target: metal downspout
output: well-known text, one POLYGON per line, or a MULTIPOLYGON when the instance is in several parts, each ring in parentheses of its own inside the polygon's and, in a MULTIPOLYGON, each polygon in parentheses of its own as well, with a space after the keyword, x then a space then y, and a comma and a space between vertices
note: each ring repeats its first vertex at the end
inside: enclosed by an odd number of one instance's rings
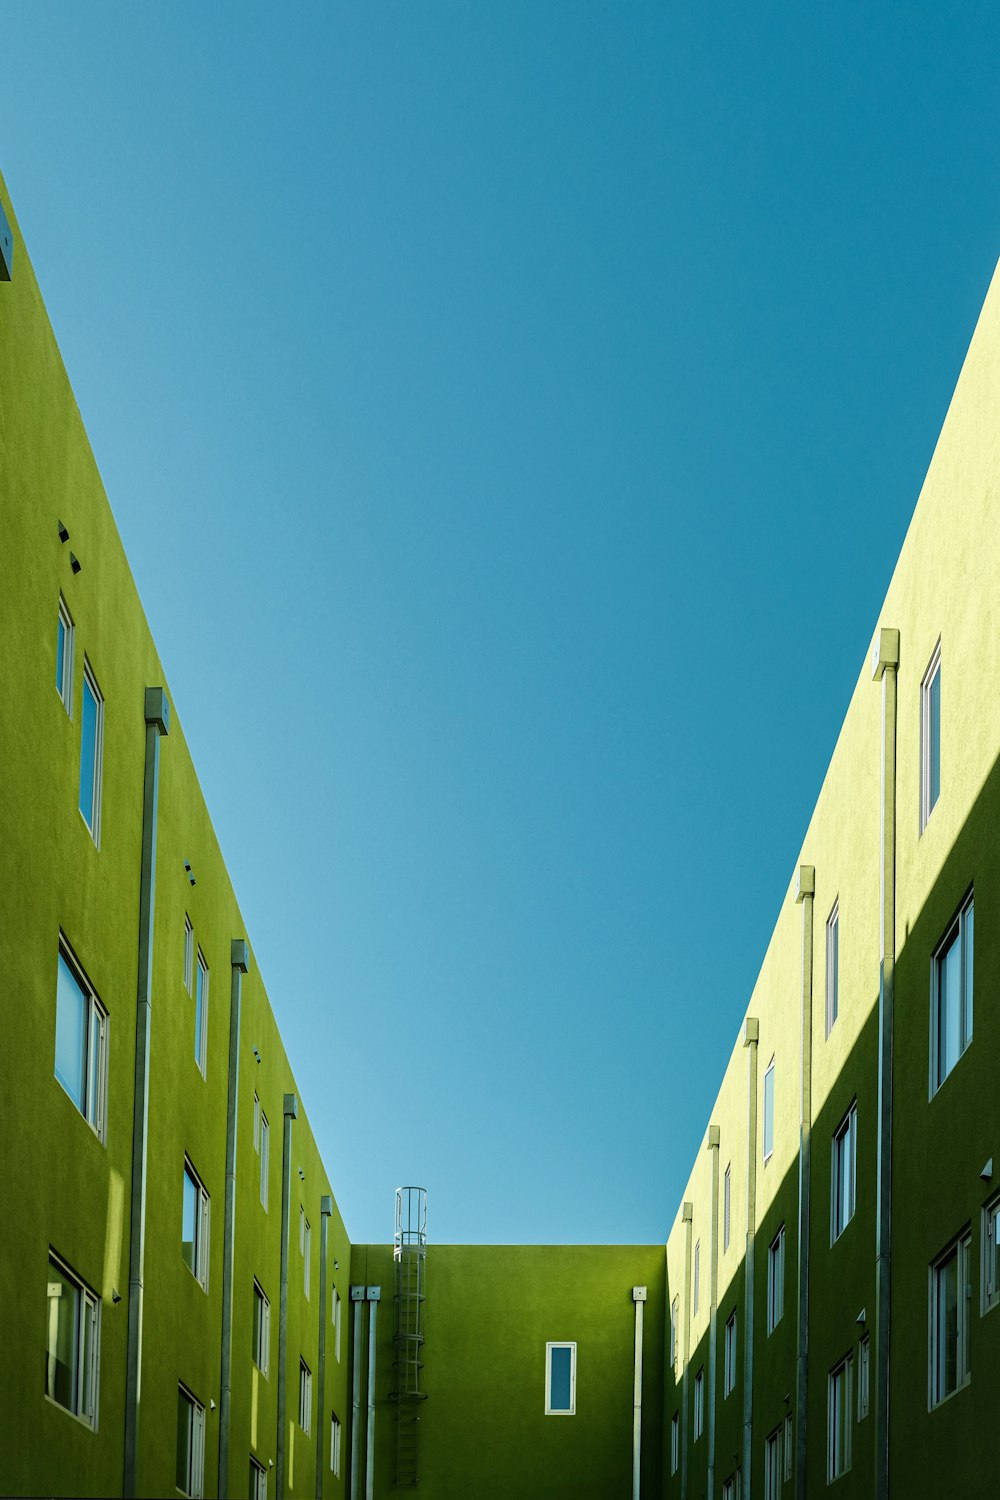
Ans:
POLYGON ((376 1333, 376 1321, 378 1305, 380 1298, 380 1288, 376 1286, 368 1286, 366 1295, 369 1306, 368 1394, 366 1449, 366 1479, 365 1492, 366 1500, 373 1500, 374 1492, 374 1472, 375 1452, 374 1445, 375 1411, 376 1333))
POLYGON ((691 1305, 692 1236, 693 1226, 693 1204, 686 1200, 682 1206, 682 1221, 685 1225, 685 1288, 682 1391, 681 1454, 681 1500, 687 1500, 688 1460, 689 1359, 690 1355, 691 1305))
POLYGON ((325 1389, 328 1257, 329 1221, 332 1212, 332 1195, 322 1195, 320 1203, 321 1224, 320 1245, 320 1278, 318 1404, 316 1468, 316 1500, 323 1500, 324 1448, 326 1432, 325 1411, 325 1389))
POLYGON ((231 996, 224 1222, 222 1304, 222 1359, 220 1385, 219 1459, 218 1493, 221 1498, 229 1496, 229 1460, 232 1382, 232 1342, 236 1167, 239 1049, 241 1010, 241 981, 249 966, 248 946, 245 939, 233 939, 231 943, 231 996))
POLYGON ((708 1148, 712 1155, 712 1200, 710 1230, 710 1293, 709 1326, 710 1331, 708 1401, 708 1453, 707 1500, 714 1500, 716 1432, 717 1333, 718 1267, 719 1263, 718 1242, 718 1220, 720 1153, 720 1127, 710 1124, 708 1132, 708 1148))
POLYGON ((644 1286, 633 1286, 632 1297, 635 1308, 634 1387, 633 1394, 633 1461, 632 1500, 640 1500, 641 1476, 641 1423, 643 1367, 643 1311, 648 1289, 644 1286))
POLYGON ((134 1100, 130 1216, 129 1285, 123 1481, 123 1494, 128 1498, 136 1494, 141 1377, 148 1140, 149 1077, 156 848, 160 738, 169 732, 169 704, 163 687, 144 689, 145 747, 140 877, 134 1100))
POLYGON ((802 905, 802 973, 800 1145, 799 1158, 798 1271, 795 1500, 806 1500, 807 1455, 809 1274, 810 1268, 811 1154, 812 1103, 811 1099, 815 867, 803 864, 798 871, 796 902, 802 905))
POLYGON ((744 1348, 743 1453, 742 1465, 743 1475, 742 1500, 750 1500, 752 1485, 752 1455, 753 1374, 755 1264, 757 1134, 757 1087, 759 1023, 757 1018, 747 1016, 744 1027, 744 1045, 748 1050, 748 1122, 747 1215, 745 1277, 744 1348))
POLYGON ((279 1338, 278 1388, 277 1395, 276 1488, 276 1500, 285 1500, 286 1418, 287 1390, 287 1334, 291 1174, 292 1126, 298 1112, 297 1099, 293 1093, 286 1093, 283 1102, 282 1220, 281 1225, 279 1338))
POLYGON ((365 1292, 364 1286, 351 1286, 350 1295, 354 1310, 353 1323, 353 1383, 351 1433, 351 1469, 350 1500, 358 1500, 360 1465, 361 1436, 360 1421, 362 1365, 362 1314, 365 1292))
POLYGON ((890 1311, 891 1305, 891 1233, 894 975, 895 945, 897 676, 899 660, 899 630, 882 627, 873 655, 872 677, 882 685, 881 848, 880 874, 881 896, 878 1091, 876 1265, 875 1500, 889 1500, 890 1311))

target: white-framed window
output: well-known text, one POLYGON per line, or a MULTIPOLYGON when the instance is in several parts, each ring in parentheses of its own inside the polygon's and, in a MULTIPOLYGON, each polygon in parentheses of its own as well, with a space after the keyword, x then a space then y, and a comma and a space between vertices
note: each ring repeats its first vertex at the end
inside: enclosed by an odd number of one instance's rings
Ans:
POLYGON ((867 1334, 860 1340, 859 1347, 858 1374, 858 1421, 865 1419, 869 1415, 870 1405, 870 1338, 867 1334))
POLYGON ((994 1198, 983 1208, 982 1225, 982 1294, 981 1305, 983 1314, 1000 1303, 1000 1196, 994 1198))
POLYGON ((178 1398, 176 1460, 176 1487, 181 1493, 190 1497, 201 1497, 203 1493, 205 1428, 205 1408, 182 1384, 178 1386, 178 1398))
POLYGON ((557 1342, 551 1341, 546 1343, 545 1372, 545 1415, 575 1415, 577 1360, 577 1342, 557 1342))
POLYGON ((763 1106, 763 1157, 765 1164, 774 1152, 774 1111, 775 1089, 775 1058, 772 1056, 764 1075, 763 1106))
POLYGON ((194 929, 189 917, 185 913, 184 928, 183 974, 184 986, 189 995, 193 996, 194 990, 194 929))
POLYGON ((828 1381, 828 1482, 832 1482, 847 1472, 851 1466, 851 1433, 853 1356, 849 1354, 830 1373, 828 1381))
POLYGON ((209 1257, 210 1203, 209 1196, 189 1159, 185 1157, 184 1165, 182 1195, 182 1258, 204 1290, 208 1292, 209 1257))
POLYGON ((740 1486, 741 1479, 740 1470, 737 1470, 723 1482, 722 1496, 722 1500, 740 1500, 741 1491, 740 1486))
POLYGON ((100 1299, 56 1254, 50 1253, 48 1262, 45 1382, 45 1395, 92 1428, 97 1428, 100 1327, 100 1299))
POLYGON ((784 1421, 783 1459, 783 1472, 785 1482, 790 1481, 792 1477, 793 1459, 794 1450, 793 1445, 793 1421, 791 1415, 786 1414, 784 1421))
POLYGON ((55 1076, 102 1142, 106 1140, 107 1070, 108 1054, 108 1014, 64 941, 60 938, 57 969, 55 1076))
POLYGON ((331 1416, 331 1434, 330 1467, 335 1476, 339 1476, 341 1464, 342 1438, 342 1432, 340 1420, 334 1412, 331 1416))
POLYGON ((304 1238, 303 1245, 303 1282, 304 1296, 308 1300, 310 1296, 311 1244, 311 1228, 309 1220, 303 1215, 304 1238))
POLYGON ((251 1455, 250 1460, 250 1483, 249 1488, 250 1500, 267 1500, 267 1469, 251 1455))
POLYGON ((693 1297, 692 1308, 693 1314, 697 1315, 699 1309, 700 1289, 700 1240, 695 1243, 693 1265, 693 1297))
POLYGON ((341 1358, 341 1336, 342 1304, 341 1299, 335 1285, 332 1291, 332 1308, 331 1317, 334 1333, 334 1340, 335 1358, 338 1363, 341 1358))
POLYGON ((268 1208, 269 1160, 269 1121, 261 1108, 260 1119, 260 1200, 265 1212, 268 1208))
POLYGON ((782 1428, 780 1424, 765 1438, 764 1461, 764 1500, 780 1500, 782 1477, 782 1428))
POLYGON ((60 594, 58 606, 57 627, 56 680, 57 692, 68 714, 72 717, 72 703, 75 629, 72 618, 64 600, 60 594))
POLYGON ((704 1368, 702 1367, 696 1374, 694 1384, 694 1415, 693 1438, 695 1442, 699 1440, 704 1430, 704 1368))
POLYGON ((723 1192, 723 1252, 728 1251, 731 1235, 731 1164, 727 1164, 724 1175, 723 1192))
POLYGON ((252 1337, 252 1355, 254 1363, 266 1379, 269 1374, 270 1326, 270 1302, 256 1278, 253 1283, 254 1299, 252 1337))
POLYGON ((940 794, 941 673, 941 643, 939 639, 921 684, 920 703, 921 707, 920 764, 920 833, 924 829, 940 794))
POLYGON ((207 1062, 207 1036, 209 993, 209 969, 200 948, 198 948, 195 969, 195 982, 194 1055, 200 1071, 205 1075, 207 1062))
POLYGON ((82 706, 79 809, 91 833, 96 847, 100 847, 101 800, 104 717, 104 700, 89 663, 85 656, 82 706))
POLYGON ((832 1145, 831 1212, 831 1243, 835 1243, 855 1214, 856 1196, 857 1116, 857 1105, 855 1101, 834 1134, 832 1145))
POLYGON ((967 1383, 971 1372, 970 1357, 971 1287, 969 1280, 972 1235, 967 1231, 931 1266, 930 1311, 931 1330, 930 1387, 931 1405, 935 1407, 967 1383))
POLYGON ((781 1320, 784 1309, 785 1254, 785 1229, 783 1224, 769 1246, 768 1257, 767 1301, 767 1333, 770 1334, 781 1320))
POLYGON ((828 1037, 839 1015, 839 898, 834 904, 826 925, 826 1034, 828 1037))
POLYGON ((312 1377, 309 1368, 300 1356, 299 1418, 299 1426, 307 1436, 311 1430, 312 1396, 312 1377))
POLYGON ((676 1367, 679 1351, 678 1329, 679 1325, 679 1296, 675 1296, 671 1303, 670 1314, 670 1362, 672 1366, 676 1367))
POLYGON ((736 1385, 737 1339, 737 1313, 734 1309, 725 1326, 724 1337, 724 1372, 723 1393, 725 1398, 733 1391, 736 1385))
POLYGON ((670 1471, 672 1475, 677 1473, 679 1465, 680 1431, 680 1419, 679 1412, 675 1412, 671 1418, 670 1441, 670 1471))
POLYGON ((260 1148, 260 1129, 261 1109, 259 1096, 255 1090, 253 1098, 253 1145, 254 1153, 259 1156, 260 1148))
POLYGON ((973 1031, 973 965, 974 901, 971 891, 932 958, 931 1048, 931 1096, 939 1089, 971 1042, 973 1031))

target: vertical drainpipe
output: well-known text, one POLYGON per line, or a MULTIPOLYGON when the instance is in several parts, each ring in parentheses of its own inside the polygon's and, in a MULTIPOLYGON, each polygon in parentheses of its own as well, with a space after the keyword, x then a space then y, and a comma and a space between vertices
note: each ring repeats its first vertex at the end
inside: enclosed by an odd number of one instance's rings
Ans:
POLYGON ((798 1236, 797 1257, 798 1273, 795 1500, 806 1500, 806 1454, 808 1375, 808 1333, 811 1187, 811 1137, 812 1109, 811 1094, 815 867, 801 864, 798 873, 795 901, 802 905, 801 1052, 801 1079, 798 1236))
POLYGON ((643 1309, 647 1296, 647 1287, 634 1285, 632 1292, 635 1314, 633 1417, 633 1467, 632 1500, 640 1500, 641 1482, 641 1424, 643 1369, 643 1309))
POLYGON ((362 1365, 362 1312, 365 1295, 365 1286, 351 1286, 350 1293, 354 1311, 353 1322, 353 1382, 351 1432, 351 1471, 350 1500, 358 1500, 361 1441, 361 1425, 360 1420, 362 1365))
POLYGON ((231 1414, 233 1287, 235 1224, 235 1206, 239 1051, 242 976, 248 972, 249 961, 247 941, 241 938, 231 940, 231 995, 228 1090, 222 1298, 222 1360, 220 1385, 219 1460, 218 1494, 221 1498, 229 1496, 229 1449, 231 1414))
POLYGON ((897 672, 899 661, 899 631, 882 627, 873 653, 872 678, 882 684, 881 847, 880 876, 881 894, 878 1096, 876 1263, 875 1500, 889 1500, 889 1456, 891 1209, 894 966, 895 954, 897 672))
POLYGON ((157 816, 160 738, 169 732, 169 704, 163 687, 144 689, 145 751, 140 876, 134 1106, 130 1220, 129 1287, 123 1480, 123 1495, 134 1496, 137 1488, 138 1432, 141 1389, 142 1329, 143 1321, 146 1188, 148 1145, 149 1074, 157 816))
POLYGON ((283 1103, 282 1221, 281 1226, 279 1340, 278 1386, 277 1397, 276 1487, 276 1500, 285 1500, 285 1469, 287 1382, 287 1345, 289 1250, 292 1138, 292 1126, 298 1112, 297 1097, 292 1093, 285 1093, 283 1103))
POLYGON ((682 1207, 682 1222, 685 1226, 685 1276, 682 1401, 681 1444, 681 1500, 687 1500, 688 1470, 688 1428, 690 1344, 691 1324, 691 1294, 693 1203, 685 1201, 682 1207))
POLYGON ((329 1221, 332 1212, 332 1196, 323 1194, 320 1204, 321 1224, 320 1247, 320 1281, 318 1407, 316 1471, 316 1500, 322 1500, 324 1467, 324 1445, 326 1432, 325 1415, 325 1384, 327 1309, 328 1249, 329 1221))
POLYGON ((375 1412, 376 1331, 376 1318, 380 1294, 380 1286, 369 1286, 365 1292, 369 1306, 368 1397, 366 1445, 366 1481, 365 1492, 366 1500, 373 1500, 374 1492, 374 1474, 375 1452, 374 1442, 375 1412))
POLYGON ((710 1124, 708 1132, 708 1149, 712 1154, 712 1190, 710 1232, 709 1380, 708 1385, 708 1457, 707 1500, 714 1500, 716 1431, 717 1328, 718 1270, 719 1261, 718 1242, 718 1224, 720 1127, 710 1124))
POLYGON ((744 1045, 748 1050, 748 1100, 747 1225, 746 1236, 744 1333, 743 1472, 742 1500, 750 1500, 752 1485, 752 1440, 755 1250, 757 1137, 757 1078, 759 1023, 757 1018, 748 1016, 744 1025, 744 1045))

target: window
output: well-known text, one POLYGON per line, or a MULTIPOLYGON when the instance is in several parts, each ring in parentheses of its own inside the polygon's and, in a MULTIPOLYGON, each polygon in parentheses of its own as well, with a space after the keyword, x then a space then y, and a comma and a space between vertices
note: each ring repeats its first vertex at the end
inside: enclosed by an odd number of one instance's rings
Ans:
POLYGON ((194 994, 194 931, 189 917, 185 914, 184 937, 183 973, 184 986, 190 996, 194 994))
POLYGON ((939 639, 921 685, 921 732, 920 831, 922 832, 938 799, 940 792, 941 664, 941 643, 939 639))
POLYGON ((57 973, 55 1076, 103 1143, 106 1137, 107 1058, 108 1050, 108 1016, 82 971, 71 958, 67 948, 60 942, 57 973))
POLYGON ((971 892, 932 959, 931 1096, 941 1086, 971 1042, 973 1027, 973 947, 974 913, 973 897, 971 892))
POLYGON ((858 1421, 863 1420, 869 1414, 870 1404, 870 1337, 866 1334, 861 1340, 859 1346, 858 1403, 858 1421))
POLYGON ((670 1363, 676 1367, 679 1349, 678 1344, 679 1310, 679 1297, 675 1296, 671 1304, 670 1315, 670 1363))
POLYGON ((197 958, 195 980, 195 1026, 194 1055, 202 1074, 206 1074, 207 1040, 207 1027, 209 976, 208 967, 199 947, 197 958))
POLYGON ((265 1212, 268 1207, 269 1139, 269 1123, 265 1114, 261 1109, 260 1120, 260 1199, 265 1212))
POLYGON ((931 1267, 931 1405, 936 1406, 968 1382, 970 1375, 969 1336, 971 1289, 968 1282, 972 1235, 966 1233, 931 1267))
POLYGON ((185 1387, 179 1385, 178 1392, 176 1467, 176 1486, 184 1495, 201 1498, 203 1491, 205 1409, 185 1387))
POLYGON ((72 718, 72 703, 74 648, 74 625, 65 602, 60 595, 58 608, 56 680, 57 692, 64 705, 67 712, 72 718))
POLYGON ((341 1299, 335 1286, 332 1293, 332 1322, 334 1333, 335 1359, 339 1362, 341 1358, 341 1299))
POLYGON ((249 1490, 250 1500, 267 1500, 267 1469, 251 1456, 250 1461, 250 1485, 249 1490))
POLYGON ((839 1011, 839 899, 834 905, 826 925, 826 1034, 828 1037, 837 1020, 839 1011))
POLYGON ((311 1225, 303 1213, 303 1227, 304 1231, 303 1246, 303 1285, 305 1298, 309 1300, 310 1292, 311 1242, 311 1225))
POLYGON ((675 1412, 671 1420, 670 1448, 671 1456, 671 1475, 676 1474, 679 1466, 679 1413, 675 1412))
POLYGON ((854 1216, 856 1191, 857 1115, 857 1104, 854 1103, 833 1137, 832 1179, 831 1188, 831 1243, 836 1241, 854 1216))
POLYGON ((545 1415, 575 1415, 576 1361, 577 1346, 575 1342, 547 1342, 546 1349, 545 1415))
POLYGON ((94 1429, 97 1425, 97 1412, 100 1316, 100 1299, 59 1260, 51 1254, 48 1263, 45 1387, 45 1395, 94 1429))
POLYGON ((266 1379, 269 1373, 270 1323, 270 1308, 269 1301, 259 1283, 254 1280, 254 1298, 252 1344, 252 1354, 254 1363, 266 1379))
POLYGON ((697 1315, 699 1306, 700 1280, 700 1240, 695 1244, 694 1251, 693 1290, 693 1314, 697 1315))
POLYGON ((330 1467, 335 1477, 340 1475, 342 1435, 341 1424, 336 1414, 331 1414, 331 1444, 330 1467))
POLYGON ((1000 1198, 995 1198, 983 1211, 983 1231, 982 1235, 983 1257, 982 1280, 982 1311, 986 1312, 1000 1303, 1000 1198))
POLYGON ((786 1415, 784 1421, 784 1481, 788 1481, 792 1479, 793 1457, 793 1423, 791 1415, 786 1415))
POLYGON ((830 1373, 828 1385, 828 1482, 832 1482, 847 1472, 851 1466, 851 1429, 853 1356, 849 1353, 844 1360, 830 1373))
POLYGON ((724 1176, 723 1201, 723 1249, 724 1253, 728 1250, 731 1234, 731 1164, 727 1164, 724 1176))
POLYGON ((775 1076, 775 1060, 773 1056, 764 1075, 763 1121, 763 1156, 765 1164, 773 1153, 774 1145, 774 1098, 775 1076))
POLYGON ((737 1314, 734 1309, 725 1326, 724 1341, 724 1375, 723 1393, 726 1398, 733 1390, 736 1384, 737 1326, 737 1314))
POLYGON ((694 1428, 693 1435, 695 1442, 701 1437, 704 1427, 704 1368, 702 1367, 696 1375, 694 1383, 694 1428))
POLYGON ((738 1469, 734 1474, 724 1481, 722 1492, 722 1500, 740 1500, 740 1472, 738 1469))
POLYGON ((769 1248, 768 1258, 767 1305, 767 1331, 769 1335, 782 1319, 784 1307, 785 1230, 783 1224, 769 1248))
POLYGON ((80 784, 79 807, 96 845, 100 845, 101 783, 102 775, 104 701, 90 667, 85 657, 81 735, 80 784))
POLYGON ((312 1381, 311 1373, 304 1361, 300 1357, 299 1420, 299 1424, 303 1432, 308 1435, 311 1431, 312 1381))
POLYGON ((765 1439, 764 1466, 764 1500, 779 1500, 782 1480, 782 1460, 781 1456, 782 1440, 782 1430, 780 1425, 765 1439))
POLYGON ((194 1276, 207 1293, 208 1287, 209 1247, 209 1196, 189 1160, 185 1158, 183 1181, 182 1220, 182 1256, 194 1276))

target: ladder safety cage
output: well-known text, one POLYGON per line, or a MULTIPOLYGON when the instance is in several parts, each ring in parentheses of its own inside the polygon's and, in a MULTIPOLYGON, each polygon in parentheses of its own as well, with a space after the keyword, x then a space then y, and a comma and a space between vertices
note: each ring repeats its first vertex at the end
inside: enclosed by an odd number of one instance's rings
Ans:
POLYGON ((397 1487, 415 1487, 418 1482, 418 1439, 419 1405, 427 1396, 422 1389, 423 1353, 425 1330, 427 1229, 427 1191, 419 1186, 397 1187, 395 1199, 394 1266, 394 1347, 392 1400, 397 1404, 396 1481, 397 1487))

